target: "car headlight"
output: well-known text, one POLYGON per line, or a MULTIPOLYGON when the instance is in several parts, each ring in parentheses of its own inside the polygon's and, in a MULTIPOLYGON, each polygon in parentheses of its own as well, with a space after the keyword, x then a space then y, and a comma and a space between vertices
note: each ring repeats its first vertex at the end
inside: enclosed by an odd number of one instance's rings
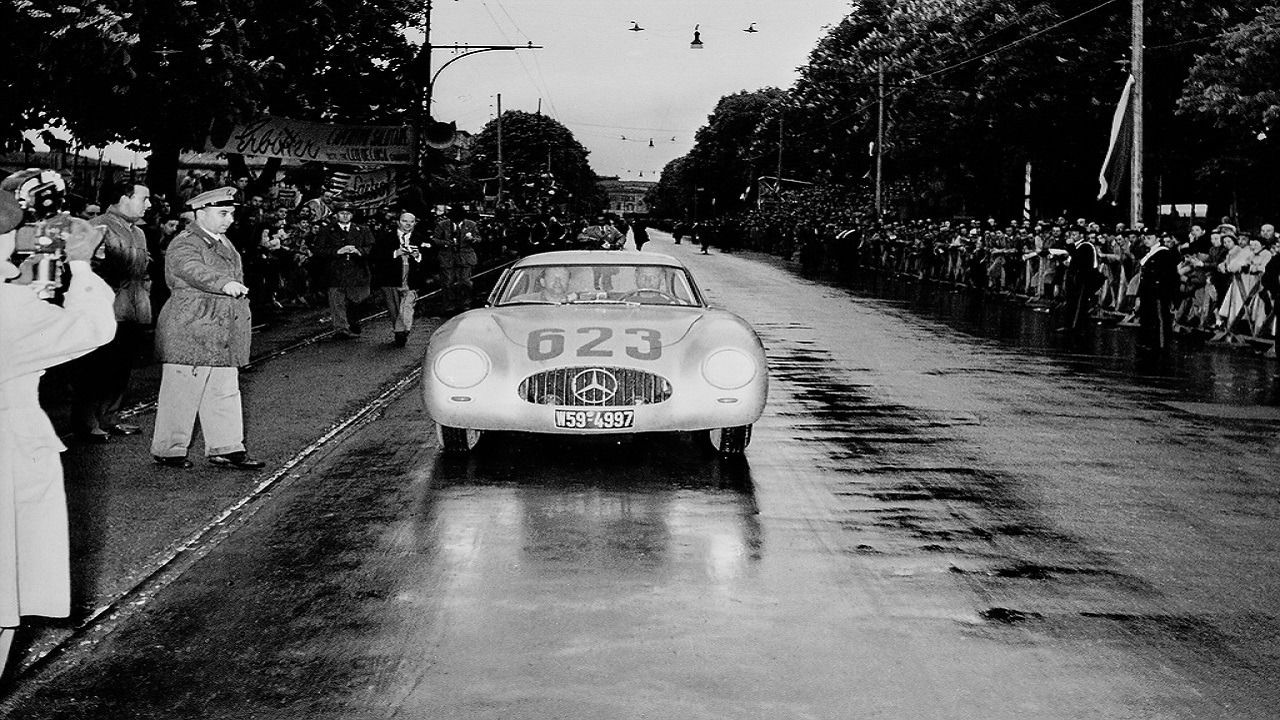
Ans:
POLYGON ((729 348, 715 351, 706 358, 702 365, 702 374, 707 381, 714 386, 723 389, 735 389, 743 387, 754 378, 757 370, 755 360, 748 354, 736 349, 729 348))
POLYGON ((464 346, 457 346, 444 351, 435 360, 433 369, 437 380, 452 388, 470 388, 480 383, 489 374, 490 364, 488 357, 481 351, 475 348, 464 346))

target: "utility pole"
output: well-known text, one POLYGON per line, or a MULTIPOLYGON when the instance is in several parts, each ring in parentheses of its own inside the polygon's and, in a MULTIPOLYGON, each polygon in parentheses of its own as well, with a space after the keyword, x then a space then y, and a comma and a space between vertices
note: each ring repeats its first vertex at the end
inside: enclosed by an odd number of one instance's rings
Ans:
POLYGON ((1134 82, 1131 101, 1133 110, 1133 132, 1131 160, 1130 217, 1130 228, 1138 228, 1142 225, 1144 205, 1144 164, 1143 160, 1144 148, 1143 136, 1144 36, 1144 0, 1132 0, 1132 30, 1131 65, 1134 82))
POLYGON ((502 126, 502 112, 501 93, 497 94, 497 123, 496 127, 497 141, 497 171, 498 178, 497 201, 497 209, 501 209, 503 196, 504 182, 503 149, 502 126))
POLYGON ((875 191, 874 195, 875 213, 878 220, 883 214, 882 170, 884 133, 885 103, 885 89, 884 62, 882 58, 878 63, 877 72, 878 79, 877 86, 878 107, 877 118, 877 132, 875 166, 875 191))
POLYGON ((425 142, 424 137, 430 117, 432 99, 431 28, 432 0, 425 0, 425 7, 423 27, 424 37, 422 49, 422 57, 424 85, 419 110, 415 119, 414 145, 415 173, 420 173, 423 188, 429 183, 429 173, 425 173, 425 142))
POLYGON ((783 159, 784 125, 785 115, 785 105, 780 108, 779 115, 778 155, 777 159, 776 180, 776 190, 775 194, 778 199, 781 199, 782 185, 783 159))

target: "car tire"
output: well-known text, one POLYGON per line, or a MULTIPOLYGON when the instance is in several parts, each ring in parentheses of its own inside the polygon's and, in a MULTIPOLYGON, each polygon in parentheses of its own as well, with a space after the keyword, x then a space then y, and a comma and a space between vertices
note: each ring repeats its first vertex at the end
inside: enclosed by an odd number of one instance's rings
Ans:
POLYGON ((708 440, 715 451, 724 456, 741 456, 750 442, 752 431, 752 425, 726 427, 708 430, 708 440))
POLYGON ((437 425, 437 434, 440 446, 444 452, 454 454, 465 454, 473 451, 480 441, 483 431, 437 425))

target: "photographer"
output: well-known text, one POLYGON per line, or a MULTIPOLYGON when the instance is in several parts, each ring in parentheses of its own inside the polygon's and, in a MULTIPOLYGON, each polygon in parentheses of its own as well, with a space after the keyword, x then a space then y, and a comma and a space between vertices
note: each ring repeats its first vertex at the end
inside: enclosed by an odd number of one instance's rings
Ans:
POLYGON ((61 306, 41 300, 36 291, 39 286, 23 284, 33 265, 25 262, 22 271, 10 262, 23 212, 12 193, 0 193, 0 322, 0 673, 4 667, 21 616, 67 617, 70 607, 69 533, 60 452, 65 449, 38 401, 39 378, 46 369, 86 353, 110 341, 116 329, 112 290, 93 272, 90 262, 102 238, 102 232, 83 220, 62 213, 44 223, 44 234, 60 236, 71 278, 61 306))

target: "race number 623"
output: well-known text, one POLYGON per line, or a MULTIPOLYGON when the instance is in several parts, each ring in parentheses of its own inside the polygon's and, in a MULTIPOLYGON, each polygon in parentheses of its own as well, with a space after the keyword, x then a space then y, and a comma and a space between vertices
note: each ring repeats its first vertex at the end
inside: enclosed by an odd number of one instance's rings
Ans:
MULTIPOLYGON (((540 328, 530 332, 527 338, 526 347, 529 360, 537 362, 553 359, 565 353, 568 333, 564 328, 540 328)), ((625 355, 638 360, 655 360, 661 357, 663 347, 660 332, 649 328, 627 328, 622 331, 628 342, 624 347, 625 355)), ((574 332, 579 341, 574 352, 577 357, 590 358, 613 357, 614 351, 607 345, 614 335, 614 329, 606 327, 595 326, 579 328, 574 332)))

